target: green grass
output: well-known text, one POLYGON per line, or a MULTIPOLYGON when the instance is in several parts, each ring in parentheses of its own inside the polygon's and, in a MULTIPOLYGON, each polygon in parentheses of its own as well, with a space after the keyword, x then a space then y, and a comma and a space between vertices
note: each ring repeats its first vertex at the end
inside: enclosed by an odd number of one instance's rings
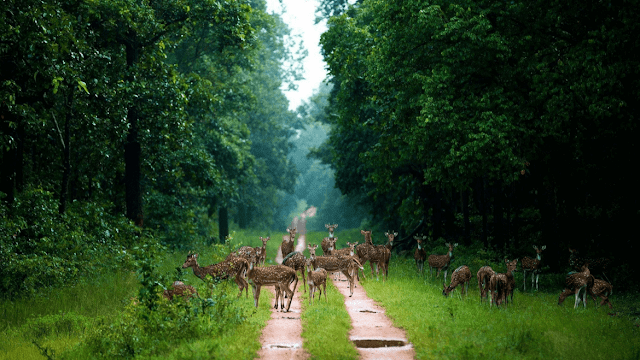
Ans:
MULTIPOLYGON (((392 258, 390 269, 390 279, 386 282, 368 280, 363 285, 368 295, 383 306, 396 325, 405 329, 409 339, 415 347, 418 358, 467 359, 579 359, 640 359, 640 331, 633 321, 626 316, 610 316, 608 307, 595 308, 591 300, 588 309, 573 309, 573 302, 568 300, 561 306, 556 305, 561 288, 556 292, 516 292, 513 304, 499 308, 490 308, 488 303, 480 303, 476 280, 474 275, 468 296, 461 297, 458 289, 446 299, 442 294, 442 285, 440 281, 417 274, 413 259, 392 258)), ((520 284, 523 278, 516 276, 520 284)), ((613 298, 614 307, 617 299, 613 298)))

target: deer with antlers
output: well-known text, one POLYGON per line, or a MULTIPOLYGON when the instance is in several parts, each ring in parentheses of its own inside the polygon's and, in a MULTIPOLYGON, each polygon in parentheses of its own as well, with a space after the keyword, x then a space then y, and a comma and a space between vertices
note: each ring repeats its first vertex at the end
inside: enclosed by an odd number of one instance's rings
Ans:
POLYGON ((241 257, 232 257, 221 262, 204 267, 200 267, 197 261, 198 254, 189 252, 186 260, 182 267, 183 268, 192 267, 194 275, 204 281, 207 275, 210 275, 212 278, 222 280, 233 277, 240 290, 238 297, 241 296, 243 290, 246 289, 246 295, 248 298, 248 284, 244 277, 249 266, 249 261, 241 257))
POLYGON ((532 289, 535 283, 536 292, 538 290, 539 276, 541 272, 542 256, 542 251, 546 249, 546 245, 539 248, 535 245, 532 245, 536 252, 536 259, 526 256, 522 258, 521 266, 523 273, 523 291, 526 290, 526 279, 527 271, 530 271, 532 274, 532 289))
POLYGON ((280 247, 282 255, 283 258, 287 256, 289 254, 294 251, 294 244, 296 233, 296 228, 288 228, 287 231, 290 234, 286 235, 283 235, 283 240, 280 247))
POLYGON ((451 281, 449 286, 446 286, 446 283, 443 282, 443 289, 442 293, 446 298, 449 293, 453 291, 458 285, 461 285, 461 293, 468 294, 468 288, 471 278, 471 272, 468 266, 462 265, 452 272, 452 276, 451 281))
POLYGON ((444 255, 439 255, 431 254, 427 259, 428 264, 430 268, 430 276, 433 269, 437 269, 438 271, 436 277, 437 279, 442 270, 444 270, 444 278, 446 282, 447 273, 449 266, 453 257, 452 250, 459 245, 456 242, 455 244, 449 243, 444 243, 449 249, 448 253, 444 255))
POLYGON ((427 236, 421 235, 417 235, 419 236, 414 236, 414 238, 417 242, 417 247, 414 256, 415 261, 418 272, 422 273, 423 272, 423 268, 424 262, 427 258, 425 249, 424 248, 424 240, 426 240, 427 236))
POLYGON ((274 286, 276 290, 276 296, 274 308, 278 308, 279 300, 283 312, 288 312, 290 308, 293 296, 298 283, 298 278, 295 270, 287 266, 281 265, 275 265, 263 267, 254 267, 252 262, 247 273, 247 277, 253 289, 254 304, 257 309, 262 286, 274 286), (289 299, 285 310, 284 305, 283 291, 289 299), (289 286, 293 283, 293 289, 289 286))
POLYGON ((315 294, 316 288, 319 292, 319 299, 321 298, 323 291, 325 295, 325 301, 327 301, 326 289, 327 271, 321 267, 314 271, 313 263, 311 259, 305 259, 305 266, 308 273, 309 283, 309 303, 312 305, 315 294))
POLYGON ((352 296, 355 283, 354 274, 358 268, 364 270, 364 269, 358 260, 355 256, 316 256, 315 253, 318 245, 306 245, 310 253, 310 259, 314 269, 322 268, 326 270, 328 274, 340 272, 346 276, 350 286, 350 297, 352 296))
POLYGON ((481 303, 485 297, 486 298, 489 291, 489 284, 491 276, 496 272, 489 266, 483 266, 478 270, 477 275, 478 287, 480 291, 480 297, 481 303))
POLYGON ((339 224, 325 224, 325 228, 329 230, 329 236, 324 238, 321 242, 321 246, 323 253, 324 257, 325 256, 329 255, 329 253, 331 245, 333 245, 335 250, 335 245, 336 241, 333 239, 337 240, 338 239, 334 236, 334 232, 338 225, 339 224))
POLYGON ((589 263, 587 263, 582 266, 581 272, 571 273, 566 277, 565 284, 565 288, 559 297, 558 305, 561 305, 566 298, 572 294, 575 294, 574 310, 582 300, 583 305, 586 309, 587 297, 587 293, 592 293, 595 279, 591 274, 589 268, 589 263))

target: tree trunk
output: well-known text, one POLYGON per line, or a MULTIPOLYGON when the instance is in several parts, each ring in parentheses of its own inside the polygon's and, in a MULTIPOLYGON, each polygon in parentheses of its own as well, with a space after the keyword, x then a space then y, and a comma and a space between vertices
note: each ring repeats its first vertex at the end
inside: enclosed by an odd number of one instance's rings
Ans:
POLYGON ((226 239, 229 234, 228 215, 228 210, 226 206, 221 206, 219 209, 218 218, 219 216, 219 237, 220 243, 224 243, 226 239))
MULTIPOLYGON (((138 226, 142 227, 143 223, 142 193, 141 182, 141 145, 139 141, 138 128, 139 116, 135 97, 127 112, 127 119, 129 123, 127 142, 125 145, 125 181, 126 203, 126 216, 138 226)), ((133 68, 139 59, 140 46, 137 40, 137 34, 131 30, 125 43, 127 66, 129 73, 133 73, 133 68)), ((134 80, 130 74, 127 80, 130 86, 134 84, 134 80)))
MULTIPOLYGON (((4 143, 0 151, 3 151, 0 164, 0 191, 6 195, 2 200, 10 207, 13 205, 15 198, 15 184, 18 152, 16 146, 10 146, 7 148, 4 143)), ((14 142, 17 137, 15 131, 10 127, 9 123, 14 121, 13 114, 9 114, 7 111, 2 113, 4 119, 0 119, 0 134, 12 136, 14 142)))

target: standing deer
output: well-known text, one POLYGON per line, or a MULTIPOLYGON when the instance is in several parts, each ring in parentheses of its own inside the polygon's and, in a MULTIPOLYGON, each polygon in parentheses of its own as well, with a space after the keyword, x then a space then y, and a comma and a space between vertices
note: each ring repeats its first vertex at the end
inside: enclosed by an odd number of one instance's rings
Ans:
POLYGON ((343 273, 348 279, 350 286, 350 298, 353 294, 354 285, 354 272, 356 272, 358 268, 364 270, 364 269, 358 260, 355 256, 316 256, 315 253, 318 245, 308 245, 307 247, 310 253, 310 259, 314 269, 322 268, 326 270, 328 274, 339 272, 343 273))
POLYGON ((265 237, 267 238, 260 237, 261 243, 262 241, 262 246, 256 247, 254 248, 256 252, 257 257, 257 261, 256 264, 261 264, 263 267, 266 260, 266 245, 267 243, 270 239, 270 237, 265 237))
MULTIPOLYGON (((361 230, 361 233, 364 237, 364 243, 357 246, 356 249, 356 254, 362 266, 364 266, 367 261, 371 262, 370 256, 372 252, 376 251, 372 242, 371 233, 370 229, 369 231, 361 230)), ((363 269, 362 271, 363 278, 367 279, 363 269)), ((359 281, 359 274, 356 270, 356 276, 359 281)), ((373 276, 373 265, 371 265, 372 273, 373 276)))
POLYGON ((426 252, 423 243, 425 239, 426 241, 427 236, 419 235, 418 236, 414 236, 414 238, 417 242, 417 248, 414 254, 414 257, 418 272, 422 273, 423 272, 423 268, 424 262, 426 259, 426 252))
POLYGON ((297 251, 294 251, 286 256, 282 261, 282 265, 288 266, 296 271, 300 271, 303 279, 303 289, 306 294, 306 288, 305 267, 305 262, 306 258, 303 254, 297 251))
POLYGON ((535 283, 536 291, 538 290, 538 286, 539 276, 541 269, 542 251, 546 249, 546 245, 539 248, 534 245, 533 247, 536 252, 536 258, 534 259, 527 256, 523 257, 522 260, 521 266, 523 273, 523 291, 526 290, 526 279, 527 271, 532 271, 532 289, 534 285, 534 277, 535 279, 535 283))
POLYGON ((505 258, 505 263, 507 267, 507 271, 505 275, 507 276, 507 292, 505 298, 508 302, 513 302, 513 298, 514 290, 516 286, 514 277, 513 272, 515 272, 517 267, 518 259, 511 261, 505 258))
POLYGON ((594 283, 592 288, 591 295, 592 299, 596 302, 596 296, 599 296, 602 300, 600 307, 606 303, 612 310, 612 305, 608 298, 612 293, 612 285, 606 281, 599 279, 594 279, 594 283))
POLYGON ((209 275, 213 278, 223 280, 233 277, 240 290, 238 297, 241 296, 243 289, 246 289, 246 295, 248 298, 248 283, 244 278, 250 263, 245 259, 241 257, 233 257, 225 260, 219 263, 203 267, 199 267, 197 260, 198 254, 189 252, 189 253, 185 262, 182 266, 182 268, 192 267, 194 275, 204 281, 207 275, 209 275))
POLYGON ((254 304, 257 309, 261 288, 263 286, 275 286, 276 291, 275 308, 279 307, 277 302, 281 301, 281 309, 285 312, 289 311, 294 293, 297 286, 298 280, 295 270, 287 266, 281 265, 275 265, 264 267, 254 267, 252 262, 247 273, 247 277, 253 289, 254 300, 254 304), (283 291, 289 299, 285 311, 284 306, 284 300, 281 296, 283 291), (289 286, 293 283, 293 291, 289 286))
MULTIPOLYGON (((324 238, 323 239, 321 243, 321 247, 323 251, 323 255, 325 256, 329 255, 329 248, 331 245, 331 240, 335 239, 338 240, 334 236, 334 232, 335 230, 338 226, 338 224, 325 224, 325 228, 327 228, 329 232, 329 236, 324 238)), ((334 247, 335 245, 335 240, 333 243, 334 247)))
POLYGON ((182 281, 176 281, 172 284, 172 288, 164 290, 163 297, 172 302, 174 296, 181 296, 187 300, 193 296, 199 296, 196 290, 193 286, 189 285, 185 285, 182 281))
POLYGON ((388 277, 389 261, 390 263, 391 252, 393 248, 393 243, 398 234, 397 232, 389 231, 385 233, 385 235, 389 241, 385 245, 386 250, 387 248, 386 255, 384 266, 385 277, 388 277))
POLYGON ((287 256, 289 254, 294 251, 294 244, 296 233, 296 228, 288 228, 287 231, 290 235, 283 235, 283 240, 280 247, 282 255, 283 258, 287 256))
POLYGON ((480 297, 481 303, 489 291, 489 284, 491 276, 496 272, 489 266, 482 266, 477 273, 478 287, 480 291, 480 297))
POLYGON ((444 255, 438 255, 432 254, 427 258, 428 264, 430 268, 430 277, 432 271, 435 267, 438 270, 436 277, 437 279, 442 270, 444 270, 444 278, 446 282, 446 279, 449 265, 453 256, 452 252, 454 248, 458 246, 458 244, 444 243, 449 249, 448 253, 444 255))
POLYGON ((599 257, 601 258, 587 258, 579 256, 579 252, 575 249, 569 248, 570 255, 569 260, 569 264, 573 271, 579 272, 584 264, 588 262, 589 264, 590 271, 592 274, 601 275, 606 278, 604 271, 609 264, 610 260, 609 258, 599 257))
POLYGON ((446 298, 449 293, 453 291, 458 285, 461 285, 461 293, 467 294, 470 281, 471 277, 471 273, 469 267, 465 265, 462 265, 452 272, 452 276, 450 285, 448 287, 443 281, 443 289, 442 293, 446 298))
MULTIPOLYGON (((358 242, 352 243, 348 242, 346 243, 348 247, 342 249, 336 250, 335 248, 335 244, 333 244, 332 248, 326 256, 355 256, 355 247, 357 246, 358 242)), ((336 273, 334 279, 334 281, 338 281, 340 278, 340 273, 336 273)))
POLYGON ((236 251, 229 254, 225 259, 225 261, 227 261, 235 257, 239 257, 243 258, 249 262, 257 262, 258 257, 259 255, 256 250, 255 248, 248 246, 243 246, 236 251))
POLYGON ((495 302, 496 307, 500 305, 506 300, 506 296, 508 289, 508 280, 506 274, 500 273, 494 273, 491 277, 489 283, 489 290, 491 294, 490 303, 491 308, 495 302))
POLYGON ((559 306, 570 294, 575 294, 574 310, 582 300, 583 305, 586 309, 587 293, 591 293, 594 285, 594 278, 591 274, 589 268, 589 263, 585 263, 582 268, 580 273, 571 273, 566 277, 565 284, 565 288, 559 297, 558 304, 559 306))
POLYGON ((325 295, 325 301, 327 301, 326 288, 327 272, 325 269, 321 268, 314 270, 312 260, 307 258, 305 261, 305 266, 308 273, 309 283, 309 303, 312 304, 315 294, 316 289, 320 292, 319 299, 321 298, 323 291, 325 295))

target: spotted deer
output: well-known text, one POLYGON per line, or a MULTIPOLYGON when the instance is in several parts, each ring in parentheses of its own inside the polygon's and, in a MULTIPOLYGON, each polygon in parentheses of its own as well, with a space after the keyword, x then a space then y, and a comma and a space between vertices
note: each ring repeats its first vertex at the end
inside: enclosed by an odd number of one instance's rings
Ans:
POLYGON ((162 293, 163 297, 172 302, 174 296, 181 296, 187 300, 193 296, 199 296, 196 290, 193 286, 189 285, 185 285, 182 281, 175 281, 172 285, 171 289, 167 289, 162 293))
MULTIPOLYGON (((357 247, 358 242, 352 243, 348 242, 346 243, 348 247, 341 249, 337 250, 335 249, 335 245, 333 245, 333 250, 329 251, 329 253, 325 256, 356 256, 355 249, 356 245, 357 247)), ((336 273, 335 276, 334 281, 338 281, 340 278, 340 273, 336 273)))
POLYGON ((388 231, 385 234, 388 240, 387 244, 385 244, 385 248, 387 249, 386 254, 386 256, 384 266, 385 276, 388 277, 388 274, 389 264, 391 256, 391 252, 393 248, 393 243, 398 235, 398 232, 388 231))
POLYGON ((321 247, 323 252, 323 256, 329 256, 332 252, 336 250, 335 245, 338 239, 339 238, 335 237, 333 238, 324 238, 322 242, 321 243, 321 247))
POLYGON ((310 258, 314 269, 322 268, 326 270, 328 274, 340 272, 346 276, 350 286, 350 297, 352 296, 355 283, 354 274, 358 268, 364 270, 358 259, 354 256, 316 256, 315 253, 318 245, 306 245, 310 253, 310 258))
POLYGON ((534 277, 535 279, 535 283, 536 291, 538 290, 538 286, 539 276, 541 269, 542 251, 546 249, 546 245, 539 248, 533 244, 533 247, 536 252, 536 258, 534 259, 527 256, 522 258, 521 266, 523 273, 523 291, 526 290, 526 279, 527 271, 532 271, 532 289, 534 285, 534 277))
POLYGON ((578 307, 579 304, 582 300, 584 308, 586 308, 587 294, 593 292, 594 278, 591 274, 589 268, 589 263, 587 263, 582 266, 581 272, 573 273, 568 274, 565 281, 565 288, 559 297, 558 305, 561 305, 566 298, 572 294, 575 294, 575 298, 574 309, 578 307))
POLYGON ((445 282, 447 276, 448 268, 451 262, 453 256, 452 252, 454 248, 458 246, 457 242, 456 244, 449 243, 444 243, 449 249, 448 253, 444 255, 439 255, 431 254, 427 259, 428 264, 430 268, 430 277, 432 271, 434 268, 438 270, 436 277, 437 279, 442 270, 444 270, 444 276, 445 282))
POLYGON ((283 260, 281 264, 289 267, 293 269, 297 272, 300 271, 303 279, 303 289, 306 294, 306 289, 307 283, 305 275, 305 262, 306 258, 301 252, 295 251, 286 256, 283 260))
MULTIPOLYGON (((368 260, 371 268, 371 274, 373 277, 374 271, 374 267, 375 265, 376 279, 379 279, 379 273, 380 269, 384 269, 386 254, 386 248, 381 245, 374 245, 372 241, 371 230, 361 230, 361 233, 364 237, 365 243, 357 246, 356 251, 357 255, 363 266, 368 260)), ((366 277, 363 270, 363 276, 366 280, 366 277)))
POLYGON ((572 269, 577 272, 580 271, 583 265, 588 262, 589 264, 590 271, 592 274, 601 275, 606 278, 604 271, 609 264, 610 260, 609 258, 599 257, 601 258, 591 258, 581 257, 578 250, 569 248, 570 255, 569 260, 569 264, 572 269))
POLYGON ((248 246, 243 246, 236 251, 229 254, 225 259, 227 261, 234 257, 239 257, 243 258, 249 262, 257 262, 258 257, 259 255, 256 250, 255 248, 248 246))
POLYGON ((461 285, 461 293, 468 294, 468 288, 471 278, 471 272, 468 266, 462 265, 452 272, 451 282, 448 287, 443 281, 443 289, 442 293, 446 298, 449 293, 453 291, 458 285, 461 285))
POLYGON ((415 261, 418 272, 422 273, 423 272, 423 268, 424 262, 427 258, 425 249, 423 244, 427 237, 428 236, 419 235, 418 236, 414 236, 414 238, 417 242, 417 247, 414 256, 415 261))
POLYGON ((266 245, 267 243, 270 239, 270 237, 265 237, 267 238, 260 237, 261 243, 262 241, 262 246, 256 247, 254 248, 256 252, 257 258, 256 264, 261 264, 263 267, 266 261, 266 245))
POLYGON ((182 266, 182 268, 192 267, 194 275, 204 281, 207 274, 213 278, 223 280, 233 277, 240 290, 238 297, 240 297, 244 289, 246 289, 246 295, 248 298, 248 284, 244 277, 249 266, 249 261, 241 257, 233 257, 225 260, 219 263, 210 265, 205 267, 199 267, 197 260, 198 254, 189 252, 189 253, 185 262, 182 266))
POLYGON ((315 294, 316 288, 319 292, 319 299, 321 298, 323 291, 325 295, 325 301, 327 301, 326 288, 327 272, 325 269, 321 268, 314 270, 313 264, 311 259, 305 259, 305 265, 309 280, 309 303, 312 304, 315 294))
MULTIPOLYGON (((323 251, 323 255, 327 257, 329 250, 330 245, 331 247, 331 240, 335 238, 334 233, 335 230, 338 226, 338 224, 325 224, 325 228, 329 230, 329 236, 324 238, 323 239, 321 243, 321 247, 323 251)), ((335 240, 333 243, 334 247, 335 245, 335 240)))
POLYGON ((489 291, 489 284, 491 276, 496 272, 489 266, 483 266, 478 270, 477 275, 478 287, 480 291, 480 297, 481 303, 485 297, 486 298, 489 291))
MULTIPOLYGON (((360 244, 355 248, 357 256, 362 266, 364 266, 368 260, 370 263, 370 258, 371 252, 375 251, 372 241, 371 235, 371 231, 361 230, 361 233, 364 237, 364 243, 360 244)), ((359 281, 359 273, 360 272, 356 271, 356 276, 359 281)), ((362 269, 363 278, 366 279, 366 275, 362 269)))
POLYGON ((491 277, 489 283, 489 290, 491 294, 490 300, 490 304, 491 308, 494 304, 497 306, 501 305, 506 300, 506 296, 508 289, 508 280, 506 274, 502 273, 494 273, 491 277))
POLYGON ((280 247, 282 255, 283 258, 287 256, 289 254, 294 251, 294 245, 296 233, 296 228, 288 228, 287 231, 290 234, 286 235, 283 235, 283 240, 280 247))
POLYGON ((274 286, 276 290, 276 296, 274 308, 277 308, 280 301, 282 311, 287 312, 289 311, 294 293, 298 282, 296 271, 289 267, 284 265, 275 265, 263 267, 254 267, 252 262, 247 273, 247 277, 253 289, 254 304, 257 309, 262 286, 274 286), (285 310, 284 304, 283 291, 289 299, 285 310), (293 290, 289 287, 293 283, 293 290))
POLYGON ((612 310, 612 304, 608 298, 612 293, 612 285, 604 280, 598 279, 594 279, 594 283, 590 294, 595 303, 596 301, 596 295, 602 299, 600 306, 604 305, 606 303, 612 310))
POLYGON ((514 277, 513 272, 515 272, 517 267, 518 259, 510 261, 507 259, 505 259, 505 263, 507 267, 507 271, 505 274, 507 278, 507 291, 504 299, 508 302, 513 302, 514 288, 515 290, 516 285, 514 277))

